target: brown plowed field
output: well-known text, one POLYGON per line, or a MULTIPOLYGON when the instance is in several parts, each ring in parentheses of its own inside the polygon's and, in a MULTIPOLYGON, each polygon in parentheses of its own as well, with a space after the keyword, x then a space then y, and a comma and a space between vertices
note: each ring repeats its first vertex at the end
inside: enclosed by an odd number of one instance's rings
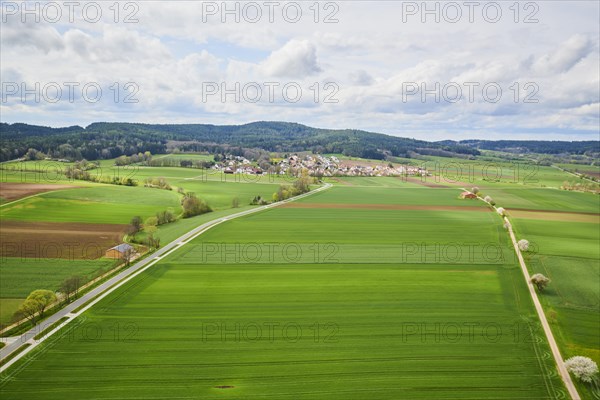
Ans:
POLYGON ((596 223, 600 223, 600 214, 594 213, 583 213, 571 212, 556 210, 542 210, 520 209, 517 208, 513 209, 507 209, 511 216, 516 218, 545 220, 558 221, 581 222, 596 223))
POLYGON ((107 249, 121 243, 127 225, 70 223, 10 221, 1 221, 0 226, 0 257, 40 258, 85 259, 95 259, 103 256, 107 249))
POLYGON ((62 189, 77 188, 77 186, 56 184, 38 184, 20 183, 0 182, 0 197, 4 198, 6 202, 12 201, 39 193, 62 189))

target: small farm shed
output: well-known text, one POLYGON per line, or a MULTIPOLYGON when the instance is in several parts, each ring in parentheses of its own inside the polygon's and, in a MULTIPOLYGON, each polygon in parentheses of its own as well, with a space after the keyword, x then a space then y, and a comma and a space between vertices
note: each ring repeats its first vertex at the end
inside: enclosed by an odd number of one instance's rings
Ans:
POLYGON ((462 192, 460 196, 463 199, 474 199, 478 197, 473 193, 466 191, 464 192, 462 192))
POLYGON ((131 245, 124 243, 118 245, 107 250, 105 254, 105 257, 109 258, 118 259, 123 258, 123 256, 127 253, 125 252, 129 252, 133 251, 133 247, 131 245))

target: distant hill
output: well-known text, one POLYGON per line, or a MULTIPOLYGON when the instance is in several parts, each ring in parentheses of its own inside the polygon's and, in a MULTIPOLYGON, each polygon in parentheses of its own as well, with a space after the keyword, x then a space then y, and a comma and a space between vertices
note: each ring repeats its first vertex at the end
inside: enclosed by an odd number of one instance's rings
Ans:
POLYGON ((342 130, 320 129, 290 122, 257 122, 241 125, 175 124, 106 123, 99 122, 85 127, 75 126, 63 128, 54 128, 17 123, 13 124, 0 123, 0 162, 21 157, 31 148, 35 149, 56 158, 80 159, 84 158, 89 160, 104 159, 148 151, 154 154, 167 152, 168 145, 174 145, 185 151, 200 151, 241 153, 244 149, 260 149, 277 152, 313 151, 319 153, 340 153, 350 156, 384 160, 387 156, 411 157, 420 154, 444 156, 474 156, 480 154, 479 149, 505 150, 520 149, 524 152, 562 152, 578 154, 598 148, 598 142, 473 141, 452 141, 430 142, 358 130, 342 130))

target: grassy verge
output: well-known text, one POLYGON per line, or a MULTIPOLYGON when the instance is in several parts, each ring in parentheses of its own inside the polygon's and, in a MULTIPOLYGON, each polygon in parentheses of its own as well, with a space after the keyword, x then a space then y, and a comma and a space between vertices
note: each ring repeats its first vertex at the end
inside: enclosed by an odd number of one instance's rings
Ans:
POLYGON ((0 362, 0 366, 3 366, 15 357, 20 353, 31 345, 30 343, 26 343, 21 346, 16 350, 8 356, 1 361, 0 362))

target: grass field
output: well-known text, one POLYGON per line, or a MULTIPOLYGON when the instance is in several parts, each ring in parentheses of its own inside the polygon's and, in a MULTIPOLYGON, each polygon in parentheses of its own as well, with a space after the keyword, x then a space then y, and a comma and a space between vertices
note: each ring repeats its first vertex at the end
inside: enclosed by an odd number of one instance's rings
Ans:
MULTIPOLYGON (((491 261, 483 256, 472 262, 450 261, 447 255, 431 259, 405 258, 397 252, 396 261, 376 259, 382 247, 401 249, 403 244, 416 243, 423 251, 442 244, 473 245, 477 253, 486 245, 509 249, 499 218, 490 212, 464 211, 419 211, 360 209, 279 208, 220 224, 99 303, 62 334, 49 340, 1 378, 0 389, 5 399, 60 399, 66 396, 92 398, 174 398, 379 399, 542 399, 561 398, 565 395, 519 270, 513 260, 491 261), (333 255, 325 248, 328 244, 338 251, 333 255), (256 246, 272 246, 258 253, 256 246), (206 256, 226 257, 224 262, 206 256), (298 251, 309 254, 298 259, 298 251)), ((405 203, 427 204, 439 189, 419 189, 409 198, 402 189, 355 188, 355 195, 371 204, 405 203)), ((303 200, 307 204, 337 204, 348 198, 347 188, 334 188, 303 200)), ((456 206, 456 196, 442 194, 438 204, 456 206)))
MULTIPOLYGON (((528 239, 535 250, 527 255, 527 262, 530 273, 542 273, 553 281, 540 297, 564 358, 580 355, 588 356, 600 364, 600 274, 600 227, 597 216, 588 215, 588 222, 582 222, 512 218, 518 237, 528 239)), ((548 191, 540 192, 533 189, 516 191, 519 199, 533 199, 536 205, 545 209, 560 210, 572 210, 580 212, 598 212, 600 208, 600 198, 596 195, 584 193, 571 193, 559 191, 548 191)), ((584 399, 595 399, 599 395, 591 390, 589 386, 578 383, 578 389, 584 399)), ((504 204, 512 204, 509 198, 504 204)))
POLYGON ((175 193, 170 191, 140 187, 131 187, 111 185, 99 185, 94 187, 66 190, 44 193, 1 208, 1 218, 8 220, 61 222, 74 222, 128 224, 133 216, 139 215, 145 218, 152 216, 157 212, 172 208, 176 213, 180 212, 179 196, 175 193))
POLYGON ((0 264, 0 324, 8 323, 17 309, 30 292, 37 289, 44 289, 56 291, 60 288, 60 284, 67 278, 77 275, 82 277, 84 281, 93 278, 96 274, 110 270, 114 265, 114 260, 105 259, 91 260, 38 259, 8 258, 3 258, 0 264))

